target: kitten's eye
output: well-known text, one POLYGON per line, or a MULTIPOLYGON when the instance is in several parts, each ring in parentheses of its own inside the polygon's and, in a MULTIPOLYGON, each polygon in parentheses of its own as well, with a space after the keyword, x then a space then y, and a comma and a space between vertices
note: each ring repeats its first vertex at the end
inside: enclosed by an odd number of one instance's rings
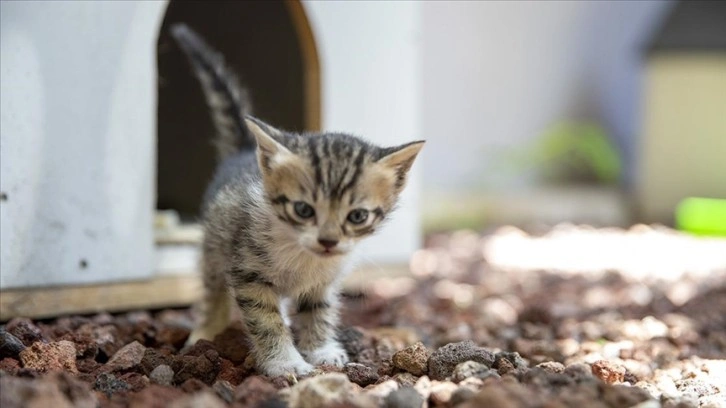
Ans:
POLYGON ((315 215, 315 211, 312 206, 306 203, 301 201, 294 202, 294 209, 296 214, 301 218, 306 219, 311 217, 315 215))
POLYGON ((360 224, 366 221, 368 217, 368 210, 362 209, 354 209, 348 214, 347 219, 350 222, 354 224, 360 224))

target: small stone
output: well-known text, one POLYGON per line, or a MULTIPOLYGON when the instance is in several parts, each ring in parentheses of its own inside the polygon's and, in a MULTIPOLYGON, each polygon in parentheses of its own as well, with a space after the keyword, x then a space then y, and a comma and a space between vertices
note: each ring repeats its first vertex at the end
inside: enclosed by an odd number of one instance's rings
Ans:
POLYGON ((188 329, 179 327, 171 326, 162 326, 157 332, 155 337, 157 342, 160 344, 167 344, 172 346, 177 349, 183 347, 184 344, 189 336, 190 332, 188 329))
POLYGON ((94 327, 92 330, 92 336, 99 352, 109 358, 115 354, 124 344, 118 338, 119 335, 118 330, 114 325, 106 325, 99 327, 94 327))
POLYGON ((409 372, 417 376, 424 375, 427 371, 428 367, 429 351, 421 342, 418 342, 402 350, 395 353, 392 357, 392 362, 395 367, 409 372))
POLYGON ((534 367, 522 375, 521 378, 522 383, 529 385, 532 385, 541 389, 548 389, 554 387, 560 387, 572 385, 574 381, 572 378, 562 373, 551 373, 539 367, 534 367))
POLYGON ((183 391, 177 388, 162 386, 155 384, 151 384, 151 385, 137 393, 131 395, 128 406, 133 407, 166 407, 184 395, 183 391))
POLYGON ((7 357, 17 358, 20 352, 26 348, 22 341, 12 334, 3 329, 0 329, 0 359, 7 357))
POLYGON ((215 350, 211 349, 198 356, 188 355, 177 356, 172 362, 171 366, 175 373, 174 379, 174 383, 179 384, 183 383, 189 379, 194 378, 198 379, 208 385, 213 383, 221 369, 221 364, 218 353, 215 350))
POLYGON ((389 359, 385 359, 387 360, 382 360, 379 365, 377 371, 377 373, 380 377, 392 375, 395 368, 393 365, 392 361, 389 359))
POLYGON ((247 377, 247 371, 242 367, 237 367, 230 361, 224 358, 220 358, 220 371, 217 377, 217 381, 225 381, 236 387, 238 385, 247 377))
POLYGON ((362 364, 356 363, 348 363, 345 367, 345 372, 348 377, 352 382, 364 387, 371 384, 375 383, 379 378, 378 373, 372 368, 362 364))
POLYGON ((541 305, 531 305, 522 310, 519 314, 518 319, 519 322, 540 323, 545 325, 549 325, 552 322, 553 318, 551 311, 547 306, 541 305))
POLYGON ((98 347, 93 336, 93 329, 95 326, 90 323, 85 323, 77 329, 60 337, 59 340, 67 340, 73 342, 75 346, 78 359, 95 359, 98 353, 98 347))
POLYGON ((270 378, 270 383, 274 386, 275 386, 278 391, 284 389, 289 389, 290 386, 293 385, 294 378, 293 378, 289 376, 278 376, 276 377, 270 378))
POLYGON ((173 359, 172 357, 160 353, 159 351, 152 348, 147 348, 144 353, 144 355, 140 363, 141 372, 148 375, 157 367, 161 365, 168 365, 170 366, 173 359))
POLYGON ((424 403, 424 399, 413 387, 407 386, 395 390, 389 393, 384 399, 384 406, 387 408, 421 408, 424 403))
POLYGON ((189 378, 180 385, 179 388, 186 393, 192 394, 198 392, 203 391, 209 388, 207 384, 196 378, 189 378))
POLYGON ((455 391, 454 391, 449 402, 451 406, 455 407, 473 398, 478 392, 471 389, 472 388, 464 387, 460 387, 455 391))
POLYGON ((204 339, 199 339, 197 342, 190 346, 186 347, 181 351, 180 355, 198 356, 202 355, 209 350, 216 350, 215 344, 208 340, 204 339))
POLYGON ((167 386, 171 386, 173 381, 174 373, 171 367, 165 364, 161 364, 151 371, 149 378, 151 382, 161 385, 167 386))
POLYGON ((374 349, 373 338, 364 329, 356 327, 347 327, 342 329, 338 335, 338 339, 345 349, 351 360, 352 361, 365 364, 374 364, 376 361, 374 356, 364 356, 365 352, 374 349))
MULTIPOLYGON (((392 360, 394 354, 403 347, 406 345, 399 345, 395 343, 393 339, 386 337, 382 338, 376 338, 375 341, 374 351, 375 351, 375 361, 379 361, 388 359, 392 360)), ((361 361, 362 363, 365 361, 361 361)))
POLYGON ((94 384, 94 389, 103 393, 109 398, 115 393, 119 391, 124 391, 130 389, 129 384, 116 378, 115 374, 103 373, 98 375, 94 384))
POLYGON ((327 364, 323 364, 318 366, 317 366, 315 371, 318 371, 317 375, 318 374, 329 373, 333 372, 338 373, 343 373, 345 369, 343 367, 327 364))
POLYGON ((458 386, 452 382, 448 381, 433 381, 432 383, 430 399, 433 404, 437 406, 447 405, 450 401, 453 393, 457 390, 458 386))
POLYGON ((364 391, 365 393, 377 399, 382 400, 388 395, 399 388, 399 383, 394 380, 389 379, 389 380, 384 381, 368 387, 364 391))
POLYGON ((149 378, 145 375, 135 372, 127 372, 119 376, 119 379, 127 383, 131 392, 136 392, 140 391, 148 386, 150 382, 149 378))
POLYGON ((605 360, 599 360, 591 365, 592 374, 607 384, 611 384, 623 382, 626 371, 625 367, 615 363, 605 360))
POLYGON ((316 377, 306 378, 291 388, 289 401, 292 408, 312 408, 339 404, 343 407, 350 398, 354 389, 352 384, 344 374, 338 373, 327 373, 316 377))
POLYGON ((428 400, 429 396, 430 396, 431 392, 432 383, 428 376, 421 376, 418 380, 414 386, 414 389, 422 396, 424 400, 428 400))
POLYGON ((20 352, 20 359, 24 367, 33 369, 39 372, 56 371, 67 371, 74 374, 78 373, 76 362, 76 351, 75 346, 72 342, 65 340, 46 344, 39 342, 34 343, 29 347, 20 352))
POLYGON ((582 363, 576 363, 570 365, 566 367, 563 373, 573 379, 574 381, 579 382, 587 381, 593 378, 592 369, 589 365, 582 363))
POLYGON ((35 379, 7 376, 0 377, 0 407, 21 407, 94 408, 99 406, 96 394, 92 392, 88 384, 77 379, 68 373, 60 371, 35 379))
MULTIPOLYGON (((484 385, 484 380, 477 378, 473 377, 469 377, 460 382, 459 383, 459 388, 465 387, 470 389, 476 392, 480 391, 484 385)), ((501 378, 496 372, 492 373, 496 374, 486 378, 489 381, 495 381, 501 378)))
POLYGON ((640 388, 622 385, 615 385, 606 387, 602 391, 602 400, 612 407, 631 407, 652 398, 647 391, 640 388))
POLYGON ((502 381, 497 381, 494 383, 485 387, 473 397, 457 407, 466 408, 492 407, 503 408, 534 407, 540 406, 540 401, 532 391, 516 382, 502 381))
POLYGON ((40 328, 34 324, 30 319, 24 318, 13 318, 5 325, 5 330, 20 340, 25 346, 30 346, 37 341, 43 342, 45 339, 40 328))
POLYGON ((432 379, 439 380, 443 380, 450 376, 457 365, 467 361, 473 361, 481 363, 491 367, 494 362, 494 354, 486 349, 476 346, 471 340, 457 343, 450 343, 438 349, 430 356, 428 366, 429 375, 432 379))
POLYGON ((713 385, 702 380, 690 378, 688 379, 683 379, 675 382, 676 388, 684 395, 689 395, 696 398, 700 398, 706 396, 715 394, 719 392, 719 389, 713 385))
POLYGON ((112 324, 114 320, 113 316, 110 313, 106 312, 102 312, 92 317, 92 322, 97 325, 108 325, 112 324))
POLYGON ((503 358, 501 359, 496 361, 494 365, 494 367, 498 369, 498 374, 502 376, 510 373, 516 371, 516 369, 512 363, 508 360, 503 358))
POLYGON ((565 369, 565 367, 562 363, 551 361, 547 361, 549 362, 544 362, 537 365, 536 367, 537 367, 541 368, 547 372, 552 373, 563 373, 565 369))
POLYGON ((7 357, 0 360, 0 371, 12 375, 17 375, 17 373, 21 368, 20 362, 13 358, 7 357))
POLYGON ((216 381, 212 387, 212 388, 219 397, 227 403, 231 403, 234 399, 234 388, 229 382, 225 381, 216 381))
POLYGON ((491 377, 500 378, 499 374, 484 364, 473 361, 467 361, 457 365, 454 370, 451 377, 454 382, 458 383, 468 378, 476 378, 483 379, 491 377))
POLYGON ((637 404, 630 407, 631 408, 661 408, 661 403, 657 400, 650 399, 637 404))
POLYGON ((103 371, 112 372, 125 371, 134 368, 140 364, 145 354, 146 347, 141 344, 137 341, 135 341, 126 345, 116 352, 106 364, 103 371))
POLYGON ((649 393, 653 398, 660 398, 662 392, 658 387, 651 383, 643 381, 638 381, 634 386, 642 389, 649 393))
POLYGON ((418 379, 417 377, 410 373, 406 372, 402 372, 402 373, 395 374, 392 379, 396 381, 403 387, 407 386, 411 387, 415 385, 418 379))
POLYGON ((220 357, 230 360, 236 365, 243 363, 249 353, 248 341, 243 328, 232 325, 216 336, 213 341, 215 348, 219 353, 220 357))
POLYGON ((277 389, 272 383, 259 376, 251 376, 246 379, 239 385, 235 388, 233 397, 235 402, 236 402, 243 406, 258 406, 260 402, 267 400, 275 396, 277 389))
POLYGON ((501 363, 504 359, 510 362, 514 368, 518 369, 525 368, 528 366, 525 360, 521 357, 519 353, 515 352, 498 352, 495 356, 494 361, 493 368, 498 368, 497 365, 501 363))
POLYGON ((169 408, 196 408, 200 407, 209 408, 224 408, 228 406, 214 392, 207 390, 205 390, 200 392, 180 398, 169 404, 169 408))

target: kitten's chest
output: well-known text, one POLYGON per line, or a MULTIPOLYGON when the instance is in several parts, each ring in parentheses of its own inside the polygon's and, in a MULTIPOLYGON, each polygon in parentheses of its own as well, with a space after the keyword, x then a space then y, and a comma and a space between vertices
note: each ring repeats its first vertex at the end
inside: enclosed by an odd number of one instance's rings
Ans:
POLYGON ((294 296, 307 292, 314 288, 328 285, 335 280, 341 271, 342 259, 338 258, 333 259, 325 258, 312 254, 310 254, 304 251, 286 251, 279 254, 274 261, 272 270, 270 271, 272 280, 275 285, 283 295, 294 296))

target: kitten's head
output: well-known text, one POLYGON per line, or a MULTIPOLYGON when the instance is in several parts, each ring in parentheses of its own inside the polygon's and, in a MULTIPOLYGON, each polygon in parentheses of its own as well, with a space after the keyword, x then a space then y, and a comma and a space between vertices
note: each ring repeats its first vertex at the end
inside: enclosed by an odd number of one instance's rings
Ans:
POLYGON ((418 141, 395 147, 381 148, 349 135, 332 133, 322 134, 299 135, 282 132, 254 118, 248 117, 246 121, 248 127, 257 140, 257 157, 267 198, 279 219, 290 226, 300 245, 322 257, 348 253, 357 241, 373 233, 394 207, 406 181, 407 174, 424 142, 418 141))

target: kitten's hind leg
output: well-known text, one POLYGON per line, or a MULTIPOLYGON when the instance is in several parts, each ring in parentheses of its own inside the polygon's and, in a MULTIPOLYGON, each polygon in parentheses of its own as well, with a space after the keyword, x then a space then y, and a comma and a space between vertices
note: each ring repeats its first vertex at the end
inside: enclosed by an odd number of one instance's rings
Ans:
POLYGON ((315 365, 327 364, 337 366, 342 366, 348 362, 348 356, 341 344, 336 339, 339 304, 336 287, 305 294, 299 297, 297 301, 297 313, 294 318, 299 336, 298 347, 307 361, 315 365))
POLYGON ((201 322, 193 331, 187 341, 187 345, 195 344, 200 339, 212 340, 216 335, 224 330, 230 324, 230 313, 231 301, 225 276, 210 262, 208 257, 205 256, 203 270, 204 294, 202 301, 199 305, 199 314, 201 314, 201 322))

